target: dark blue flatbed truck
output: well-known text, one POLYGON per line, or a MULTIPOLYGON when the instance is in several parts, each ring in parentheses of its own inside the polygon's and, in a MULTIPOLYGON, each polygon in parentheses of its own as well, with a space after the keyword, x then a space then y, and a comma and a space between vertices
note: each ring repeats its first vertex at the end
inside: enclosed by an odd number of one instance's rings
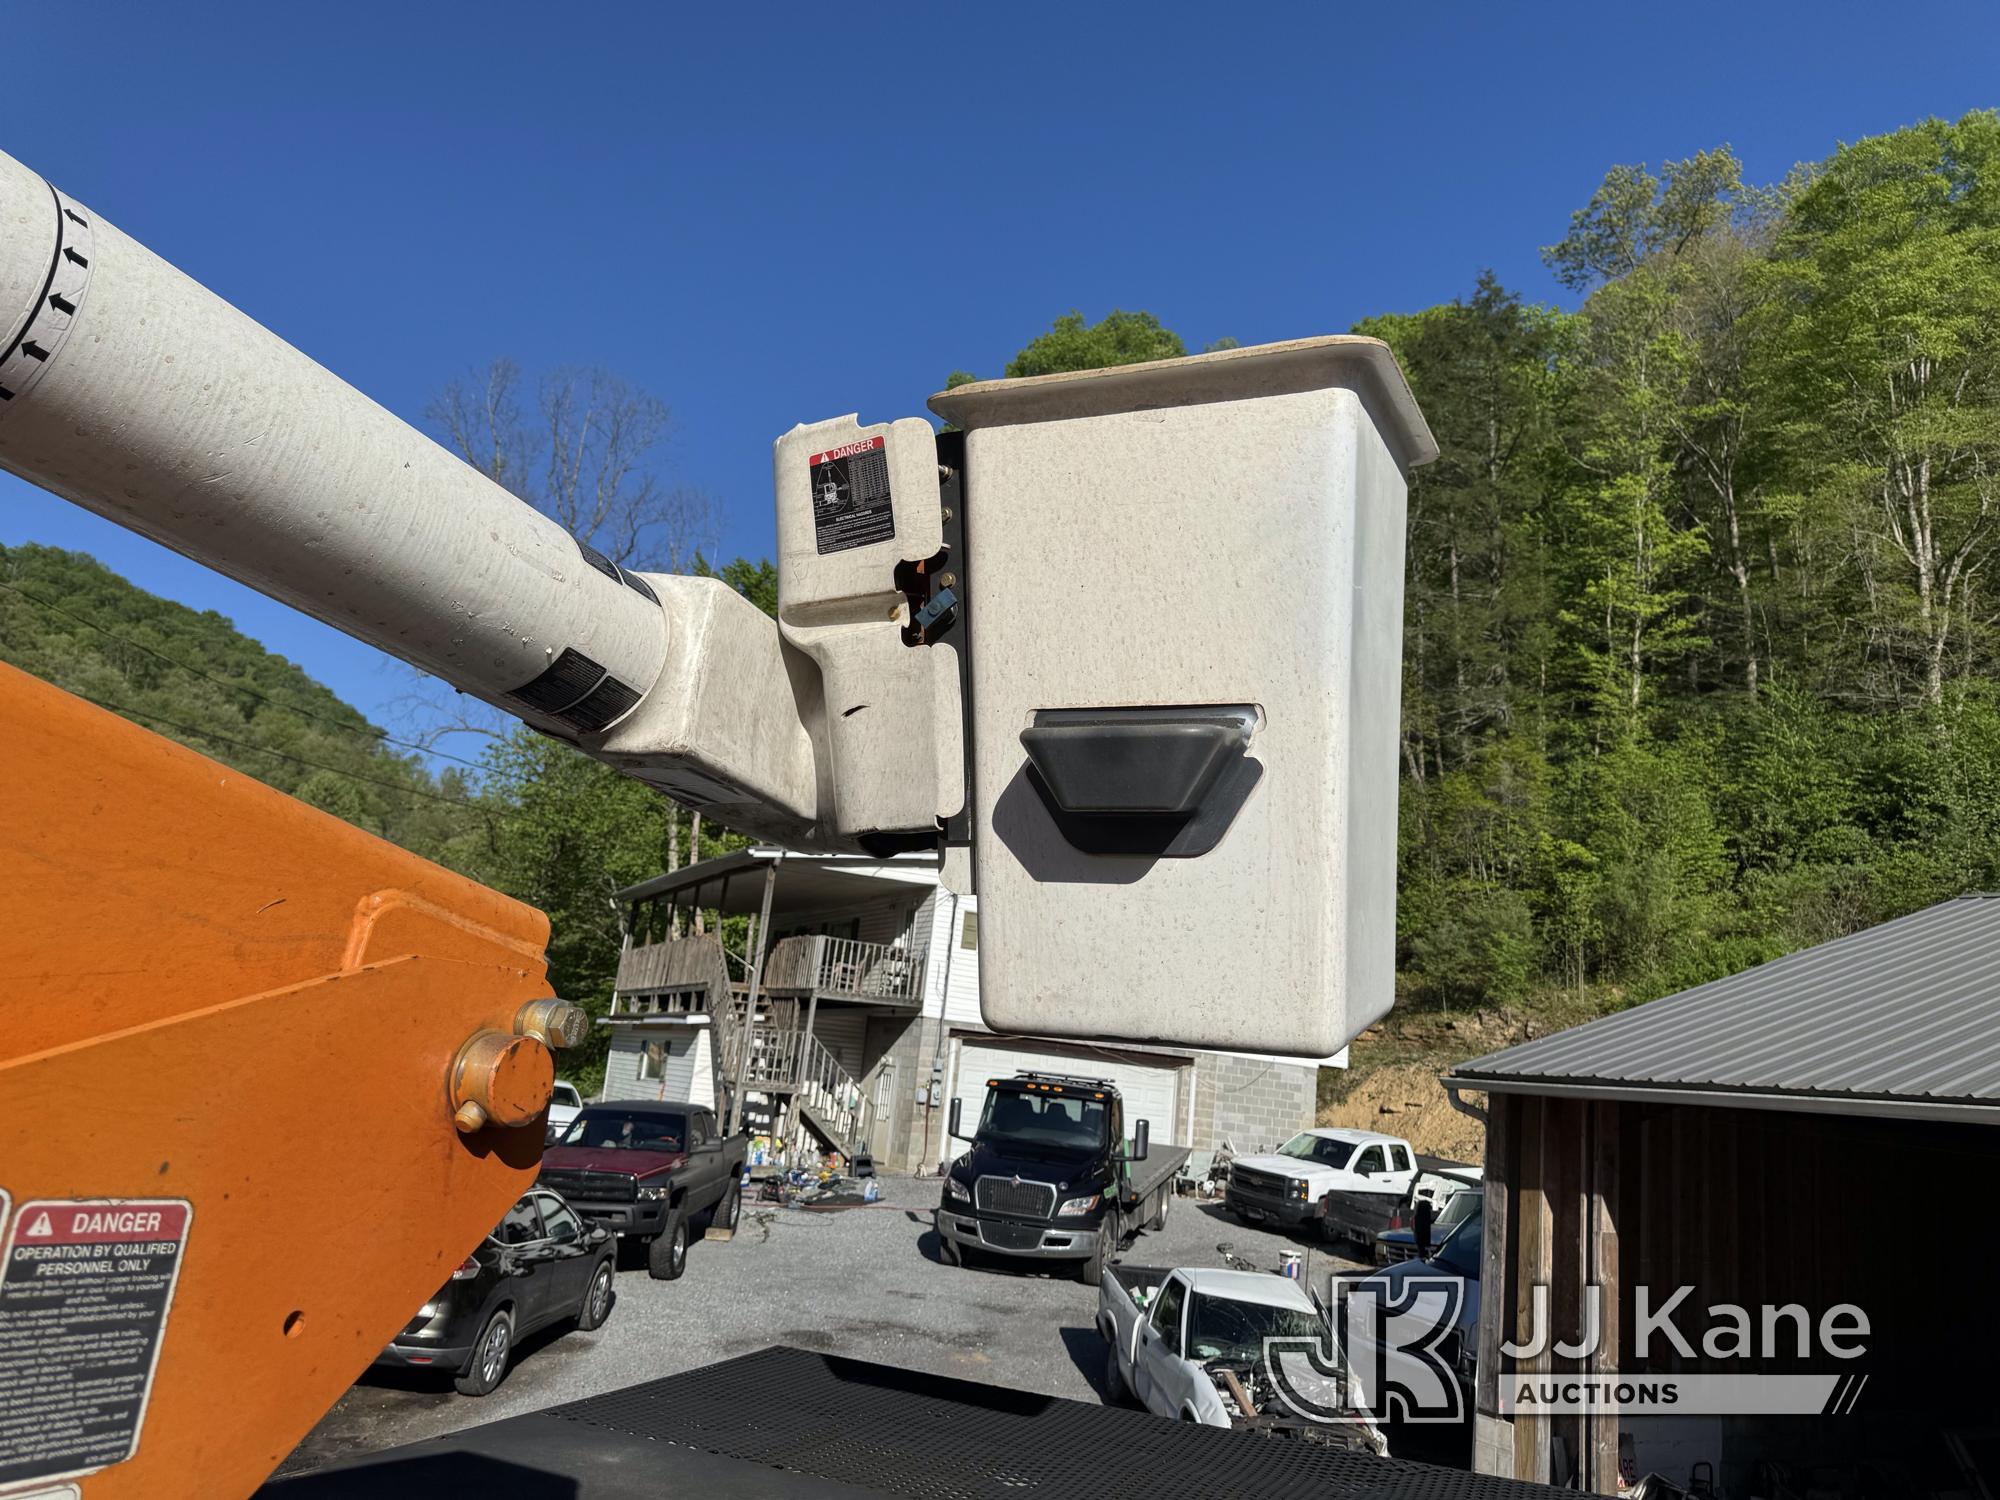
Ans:
POLYGON ((1170 1210, 1175 1180, 1188 1156, 1188 1147, 1151 1143, 1149 1120, 1126 1121, 1118 1089, 1106 1080, 1026 1072, 1012 1078, 991 1078, 976 1130, 967 1136, 955 1100, 948 1125, 950 1135, 972 1146, 948 1168, 934 1222, 946 1259, 961 1263, 967 1252, 1067 1263, 1082 1281, 1096 1285, 1106 1262, 1138 1231, 1163 1227, 1170 1210))

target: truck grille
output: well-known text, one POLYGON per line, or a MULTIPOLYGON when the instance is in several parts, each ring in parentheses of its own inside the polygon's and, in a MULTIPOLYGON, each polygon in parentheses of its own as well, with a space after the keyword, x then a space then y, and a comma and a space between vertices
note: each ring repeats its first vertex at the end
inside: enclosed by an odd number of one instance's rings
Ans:
POLYGON ((1051 1184, 989 1176, 979 1178, 975 1185, 975 1202, 979 1211, 1007 1214, 1046 1220, 1053 1215, 1056 1190, 1051 1184))
POLYGON ((1039 1247, 1043 1231, 1039 1226, 990 1221, 980 1224, 983 1242, 999 1249, 1014 1251, 1032 1250, 1039 1247))
POLYGON ((1231 1186, 1243 1191, 1260 1196, 1281 1199, 1289 1194, 1290 1180, 1279 1175, 1238 1166, 1231 1166, 1231 1186))
POLYGON ((627 1174, 582 1170, 544 1169, 539 1176, 540 1185, 551 1189, 576 1202, 634 1202, 637 1197, 637 1179, 627 1174))

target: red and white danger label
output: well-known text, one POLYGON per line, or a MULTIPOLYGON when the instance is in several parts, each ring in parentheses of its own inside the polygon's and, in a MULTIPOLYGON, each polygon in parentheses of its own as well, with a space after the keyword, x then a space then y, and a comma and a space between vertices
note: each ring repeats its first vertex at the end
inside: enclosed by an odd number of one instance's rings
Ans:
POLYGON ((193 1214, 186 1200, 29 1200, 14 1214, 0 1265, 0 1486, 83 1473, 132 1457, 137 1444, 193 1214))
POLYGON ((886 445, 883 436, 877 436, 811 455, 809 459, 809 466, 817 467, 835 460, 850 458, 856 455, 884 449, 886 445))

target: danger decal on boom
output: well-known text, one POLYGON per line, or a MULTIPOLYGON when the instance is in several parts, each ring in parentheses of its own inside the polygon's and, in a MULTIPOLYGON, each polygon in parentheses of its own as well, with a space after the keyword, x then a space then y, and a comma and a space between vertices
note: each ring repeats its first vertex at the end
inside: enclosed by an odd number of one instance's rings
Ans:
POLYGON ((888 540, 896 536, 885 439, 878 435, 809 456, 809 468, 817 554, 823 555, 888 540))

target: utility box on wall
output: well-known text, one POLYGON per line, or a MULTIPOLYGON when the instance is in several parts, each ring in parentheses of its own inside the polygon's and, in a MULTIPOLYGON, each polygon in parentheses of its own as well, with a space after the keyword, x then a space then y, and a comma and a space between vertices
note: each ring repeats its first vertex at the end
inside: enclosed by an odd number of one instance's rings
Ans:
POLYGON ((1399 712, 1406 472, 1438 451, 1388 348, 1372 338, 1328 337, 1094 372, 967 385, 932 398, 931 409, 966 432, 964 508, 975 878, 982 914, 981 992, 986 1023, 1001 1032, 1140 1039, 1314 1057, 1331 1054, 1389 1008, 1393 997, 1399 712))

